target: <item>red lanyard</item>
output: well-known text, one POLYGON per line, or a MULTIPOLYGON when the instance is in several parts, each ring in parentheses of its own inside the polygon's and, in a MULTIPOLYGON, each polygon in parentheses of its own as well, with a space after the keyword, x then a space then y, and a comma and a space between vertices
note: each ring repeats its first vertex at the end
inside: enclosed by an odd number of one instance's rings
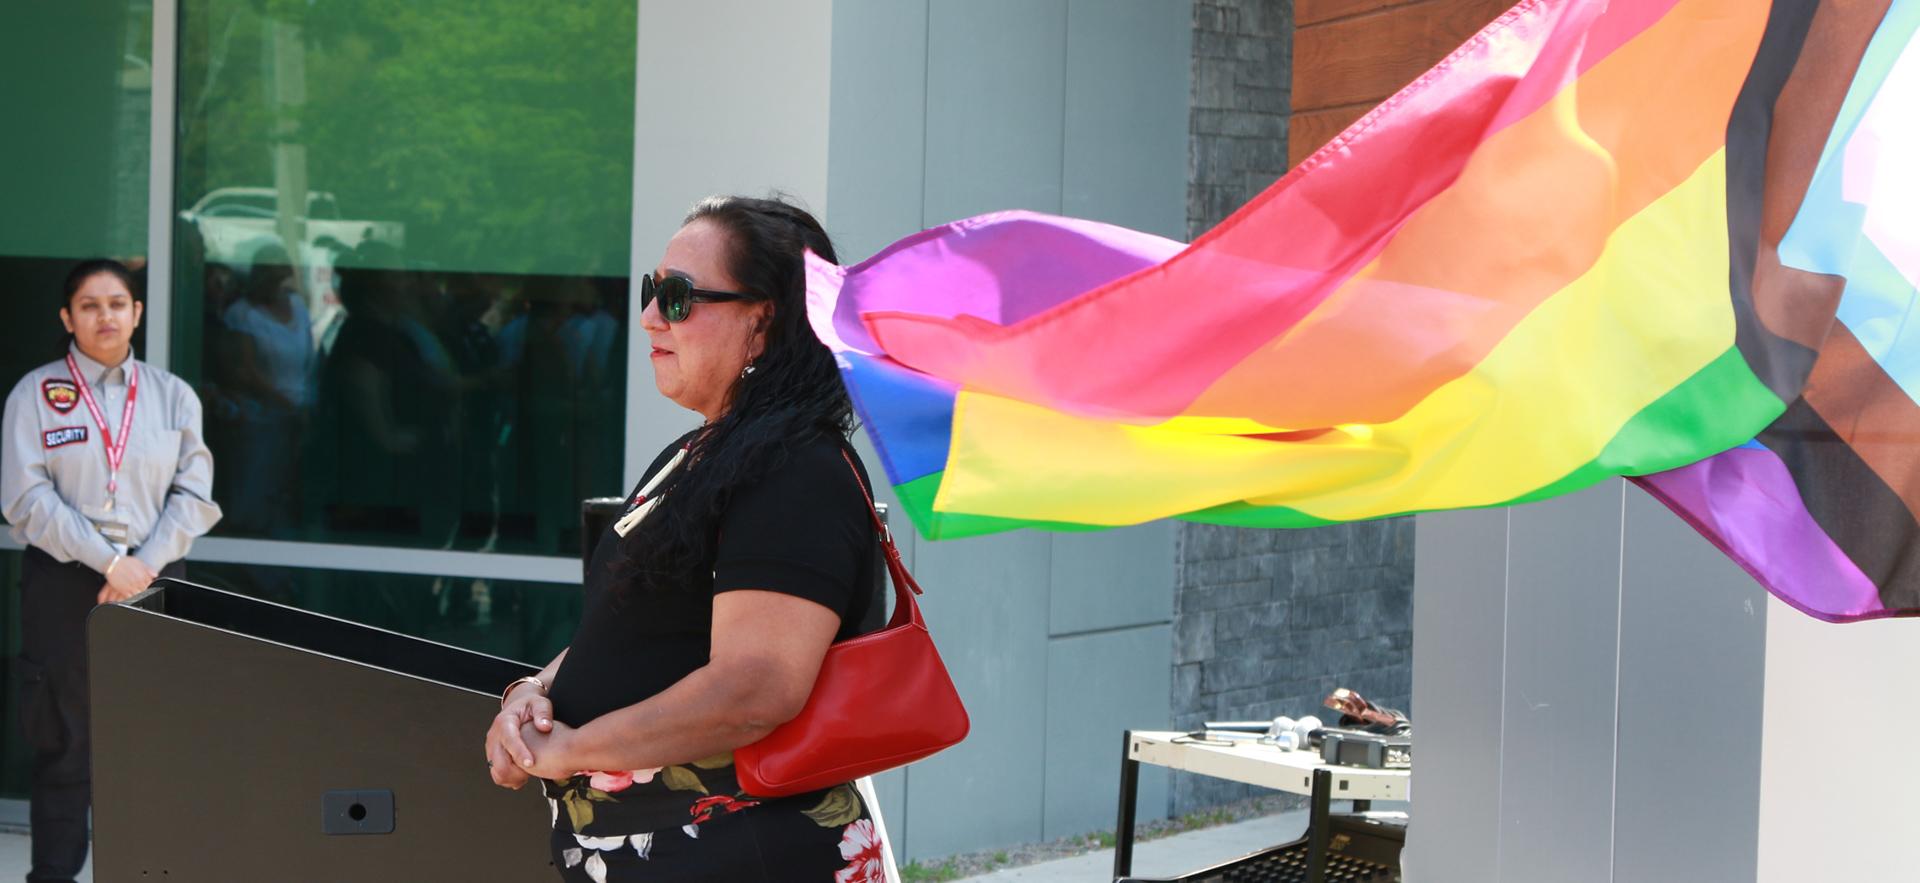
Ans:
POLYGON ((130 358, 126 361, 127 391, 119 431, 115 434, 108 425, 106 417, 87 381, 70 351, 66 357, 66 363, 82 398, 101 433, 109 468, 107 491, 110 502, 117 494, 117 476, 124 458, 133 418, 138 386, 136 363, 130 358))

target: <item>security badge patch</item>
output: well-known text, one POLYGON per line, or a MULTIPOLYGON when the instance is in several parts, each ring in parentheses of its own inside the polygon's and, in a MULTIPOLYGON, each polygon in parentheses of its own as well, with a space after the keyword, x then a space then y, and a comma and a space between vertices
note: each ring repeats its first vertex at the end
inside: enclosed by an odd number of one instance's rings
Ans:
POLYGON ((43 433, 43 441, 45 449, 52 449, 69 444, 86 442, 88 435, 87 426, 73 426, 48 430, 43 433))
POLYGON ((72 381, 61 379, 49 379, 43 382, 43 395, 47 403, 52 409, 61 414, 69 413, 76 407, 79 401, 78 389, 72 381))

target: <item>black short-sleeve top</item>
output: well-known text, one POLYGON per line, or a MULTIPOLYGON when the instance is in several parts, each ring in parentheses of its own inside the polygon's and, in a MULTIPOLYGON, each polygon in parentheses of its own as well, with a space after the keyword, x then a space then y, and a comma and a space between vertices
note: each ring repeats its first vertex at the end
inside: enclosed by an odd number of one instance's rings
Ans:
MULTIPOLYGON (((877 628, 884 610, 876 532, 863 489, 869 479, 857 455, 840 440, 829 438, 798 446, 762 480, 734 492, 720 519, 710 579, 672 592, 634 587, 625 544, 645 541, 650 527, 657 527, 672 504, 671 494, 623 540, 609 527, 599 539, 586 576, 583 616, 550 692, 556 719, 574 728, 658 694, 705 664, 709 659, 713 599, 718 593, 752 588, 805 598, 835 611, 842 619, 836 642, 877 628)), ((662 450, 645 474, 651 478, 692 435, 662 450)))

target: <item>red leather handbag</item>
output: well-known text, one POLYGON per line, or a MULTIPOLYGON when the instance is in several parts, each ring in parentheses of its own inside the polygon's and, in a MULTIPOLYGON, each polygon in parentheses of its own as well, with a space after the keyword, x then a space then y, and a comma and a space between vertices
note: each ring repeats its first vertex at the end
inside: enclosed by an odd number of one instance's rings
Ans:
POLYGON ((734 751, 735 771, 744 791, 754 796, 777 797, 821 789, 919 760, 963 740, 970 729, 967 713, 931 638, 914 596, 923 592, 905 566, 863 483, 861 487, 880 538, 896 599, 895 611, 885 628, 830 645, 804 710, 761 740, 734 751))

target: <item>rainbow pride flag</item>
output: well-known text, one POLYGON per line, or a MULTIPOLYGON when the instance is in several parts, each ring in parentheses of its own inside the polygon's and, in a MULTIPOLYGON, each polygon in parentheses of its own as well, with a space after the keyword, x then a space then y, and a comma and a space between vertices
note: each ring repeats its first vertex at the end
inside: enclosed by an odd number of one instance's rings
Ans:
POLYGON ((1920 52, 1907 51, 1920 24, 1920 2, 1898 2, 1889 9, 1876 32, 1866 23, 1819 19, 1792 76, 1805 80, 1852 72, 1852 81, 1836 111, 1822 107, 1832 126, 1794 134, 1800 142, 1781 154, 1793 181, 1806 181, 1805 195, 1775 253, 1762 255, 1754 285, 1818 286, 1777 292, 1777 304, 1821 305, 1820 317, 1773 314, 1773 333, 1797 336, 1814 354, 1810 374, 1784 414, 1749 443, 1686 467, 1637 480, 1784 600, 1821 619, 1844 621, 1920 613, 1920 332, 1914 314, 1920 286, 1920 52), (1781 275, 1782 265, 1826 275, 1796 278, 1781 275))
POLYGON ((1819 403, 1823 376, 1851 409, 1892 408, 1860 390, 1861 359, 1835 354, 1833 336, 1851 327, 1869 365, 1911 364, 1920 383, 1920 347, 1902 344, 1911 303, 1911 208, 1874 214, 1901 185, 1899 114, 1882 109, 1900 84, 1915 2, 1788 0, 1528 0, 1507 13, 1191 246, 1106 225, 1023 212, 989 214, 917 233, 852 268, 808 260, 813 329, 832 349, 900 500, 921 533, 936 540, 1016 528, 1092 529, 1170 517, 1238 526, 1301 527, 1432 510, 1517 504, 1575 490, 1612 476, 1665 475, 1647 484, 1779 593, 1815 614, 1844 619, 1912 606, 1920 575, 1899 584, 1905 557, 1879 523, 1860 533, 1897 571, 1885 571, 1819 519, 1852 495, 1851 483, 1877 477, 1911 537, 1920 483, 1866 466, 1841 474, 1806 446, 1881 447, 1889 470, 1920 459, 1878 432, 1808 436, 1805 417, 1860 412, 1819 403), (1773 552, 1801 568, 1780 567, 1764 554, 1783 531, 1819 534, 1877 590, 1874 608, 1802 585, 1825 567, 1815 552, 1773 552), (1790 494, 1805 505, 1775 507, 1764 530, 1739 494, 1790 494), (1862 256, 1859 241, 1879 242, 1880 264, 1862 256))

